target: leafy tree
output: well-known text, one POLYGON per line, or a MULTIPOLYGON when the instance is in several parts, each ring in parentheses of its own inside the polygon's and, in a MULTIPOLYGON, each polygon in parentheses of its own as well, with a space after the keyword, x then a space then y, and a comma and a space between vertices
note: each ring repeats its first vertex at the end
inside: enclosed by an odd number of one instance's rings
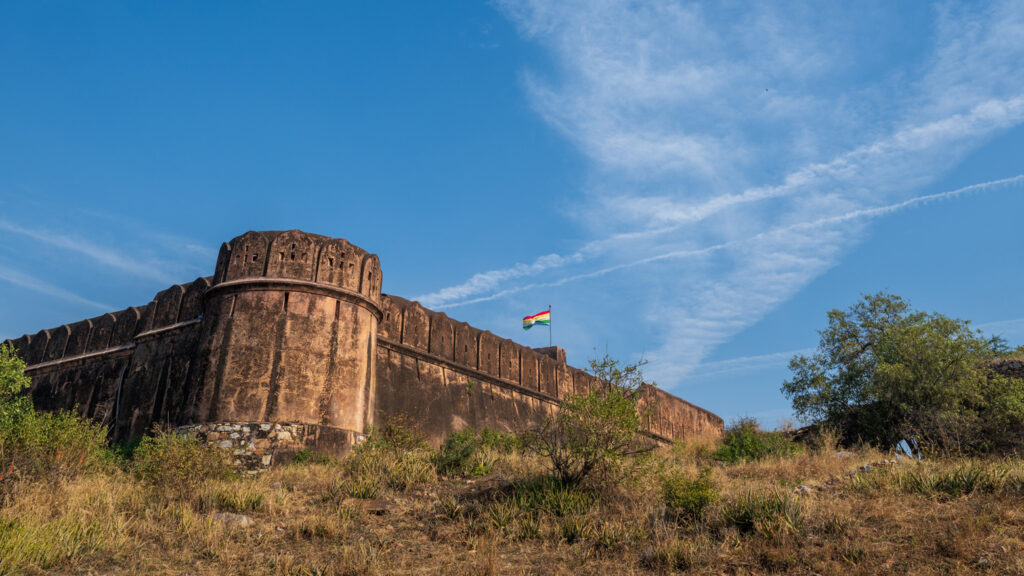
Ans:
POLYGON ((645 362, 623 363, 607 355, 590 361, 590 372, 607 384, 584 395, 570 395, 565 398, 555 416, 546 418, 540 427, 524 435, 525 448, 550 460, 556 474, 565 485, 577 485, 593 471, 614 472, 620 469, 626 456, 638 451, 637 434, 640 430, 642 419, 638 406, 640 391, 644 384, 642 370, 645 362))
POLYGON ((847 440, 859 438, 889 446, 902 438, 915 438, 923 449, 936 452, 976 452, 1005 448, 1020 440, 1019 432, 1024 421, 1024 383, 993 373, 989 364, 1005 350, 1005 344, 999 339, 986 339, 981 332, 971 329, 967 321, 913 310, 905 300, 889 293, 867 295, 847 310, 830 310, 827 328, 821 331, 818 349, 812 356, 797 355, 788 364, 794 376, 782 384, 782 392, 792 400, 794 409, 802 420, 831 425, 842 431, 847 440))
POLYGON ((31 399, 24 393, 30 384, 30 378, 24 373, 26 364, 16 353, 13 347, 7 344, 0 344, 0 431, 9 429, 13 426, 14 422, 32 411, 31 399))

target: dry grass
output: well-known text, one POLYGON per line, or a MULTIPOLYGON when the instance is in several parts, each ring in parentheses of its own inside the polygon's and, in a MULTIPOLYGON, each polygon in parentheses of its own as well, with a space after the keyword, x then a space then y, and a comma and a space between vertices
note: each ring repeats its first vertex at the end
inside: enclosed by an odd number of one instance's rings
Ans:
POLYGON ((115 469, 82 475, 55 485, 25 484, 14 486, 0 509, 0 574, 277 574, 281 575, 438 574, 708 574, 790 573, 795 574, 1024 574, 1024 464, 1021 460, 912 462, 865 448, 840 456, 831 445, 788 457, 741 464, 713 462, 715 439, 704 439, 664 449, 639 463, 624 482, 565 489, 545 478, 542 462, 518 453, 489 449, 490 474, 480 477, 441 477, 431 468, 429 451, 371 450, 345 461, 281 467, 254 478, 204 480, 187 498, 172 498, 115 469), (719 496, 698 516, 672 514, 664 507, 662 478, 694 478, 707 466, 719 496), (221 512, 243 514, 255 520, 249 527, 226 523, 215 515, 221 512))

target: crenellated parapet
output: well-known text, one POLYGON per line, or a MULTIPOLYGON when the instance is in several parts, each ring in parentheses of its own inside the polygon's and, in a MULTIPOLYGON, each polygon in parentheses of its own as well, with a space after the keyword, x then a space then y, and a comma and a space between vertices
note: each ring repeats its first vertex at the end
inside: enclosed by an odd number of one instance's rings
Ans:
POLYGON ((217 285, 257 279, 287 279, 334 287, 362 296, 369 301, 379 305, 382 278, 379 257, 351 244, 346 240, 291 230, 287 231, 250 231, 222 245, 218 258, 213 284, 217 285))

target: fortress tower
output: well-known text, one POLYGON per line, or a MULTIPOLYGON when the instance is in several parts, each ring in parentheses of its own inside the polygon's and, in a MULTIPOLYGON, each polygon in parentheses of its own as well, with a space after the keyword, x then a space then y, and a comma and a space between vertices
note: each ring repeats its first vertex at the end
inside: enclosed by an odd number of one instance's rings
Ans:
MULTIPOLYGON (((340 455, 357 443, 373 422, 401 415, 415 422, 435 446, 449 433, 467 426, 522 430, 556 411, 562 398, 604 385, 594 377, 566 364, 564 350, 553 348, 531 349, 398 297, 382 294, 379 258, 343 240, 295 231, 248 232, 222 245, 213 275, 162 290, 151 303, 10 340, 29 365, 33 401, 39 409, 74 409, 109 426, 116 440, 136 438, 156 425, 170 426, 232 449, 242 462, 255 468, 286 459, 305 446, 340 455)), ((640 400, 650 410, 645 433, 658 442, 723 428, 720 418, 661 390, 648 387, 640 400)))
POLYGON ((200 364, 194 389, 197 396, 185 418, 194 422, 293 422, 316 426, 322 440, 350 445, 373 420, 372 403, 375 387, 375 353, 377 327, 381 316, 381 272, 378 257, 344 241, 296 231, 279 232, 249 232, 222 246, 211 288, 205 293, 203 327, 196 356, 200 364))

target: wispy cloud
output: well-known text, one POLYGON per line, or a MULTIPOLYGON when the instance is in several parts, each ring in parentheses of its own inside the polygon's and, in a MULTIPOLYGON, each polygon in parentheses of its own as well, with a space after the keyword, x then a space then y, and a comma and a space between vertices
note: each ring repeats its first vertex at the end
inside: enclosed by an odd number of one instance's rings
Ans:
POLYGON ((0 265, 0 279, 35 292, 49 296, 103 310, 109 310, 114 308, 109 305, 88 299, 42 280, 22 271, 0 265))
POLYGON ((26 227, 0 218, 0 231, 11 233, 31 239, 53 247, 83 255, 100 264, 140 277, 164 283, 181 282, 182 278, 173 276, 167 270, 176 268, 156 259, 134 256, 112 248, 99 245, 85 238, 68 235, 60 232, 26 227))
POLYGON ((1024 42, 1024 7, 1014 1, 934 10, 931 35, 921 35, 920 58, 891 64, 882 70, 867 69, 855 55, 884 62, 886 47, 863 39, 904 35, 898 23, 889 31, 877 29, 887 18, 840 6, 803 10, 763 4, 740 11, 729 5, 676 2, 641 4, 607 0, 581 2, 529 0, 501 4, 524 35, 547 49, 554 64, 553 72, 525 71, 523 83, 537 112, 590 157, 594 177, 574 215, 594 239, 570 255, 548 255, 534 262, 479 274, 465 283, 420 297, 430 306, 451 307, 504 297, 529 289, 550 288, 644 265, 642 281, 614 286, 633 309, 641 309, 648 333, 657 334, 661 345, 649 355, 651 376, 670 385, 684 378, 716 346, 757 321, 832 266, 865 236, 870 220, 938 199, 1020 184, 1020 176, 937 194, 920 194, 971 150, 998 133, 1024 123, 1024 42), (562 277, 542 282, 521 282, 537 273, 559 270, 562 277))

